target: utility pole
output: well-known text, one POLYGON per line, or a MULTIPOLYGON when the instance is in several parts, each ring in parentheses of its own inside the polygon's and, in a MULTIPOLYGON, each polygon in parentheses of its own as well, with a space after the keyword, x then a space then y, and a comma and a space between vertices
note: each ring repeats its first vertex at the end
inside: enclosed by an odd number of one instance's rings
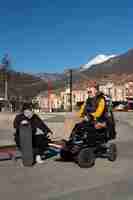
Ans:
POLYGON ((2 62, 1 60, 4 75, 4 97, 6 105, 5 106, 7 110, 8 96, 8 72, 10 67, 10 63, 9 59, 8 54, 5 54, 3 58, 2 57, 2 62))
POLYGON ((69 70, 70 76, 69 80, 70 94, 70 112, 72 112, 72 69, 69 70))
POLYGON ((5 101, 8 101, 8 85, 7 74, 5 74, 5 97, 4 95, 5 101))
POLYGON ((51 112, 51 82, 52 81, 48 80, 48 111, 51 112))
POLYGON ((67 82, 67 87, 68 91, 67 95, 68 99, 67 97, 67 102, 68 104, 66 105, 69 105, 69 112, 72 112, 72 96, 73 82, 73 78, 72 69, 67 69, 65 70, 67 82))

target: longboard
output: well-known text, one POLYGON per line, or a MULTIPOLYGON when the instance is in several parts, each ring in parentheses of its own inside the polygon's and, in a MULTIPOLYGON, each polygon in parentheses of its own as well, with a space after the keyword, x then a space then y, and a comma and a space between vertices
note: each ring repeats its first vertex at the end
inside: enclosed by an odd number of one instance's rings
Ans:
POLYGON ((34 162, 34 158, 32 144, 32 130, 30 125, 29 123, 25 124, 27 123, 23 124, 22 125, 21 123, 19 132, 20 134, 20 148, 22 155, 22 159, 24 167, 25 166, 32 166, 34 162))

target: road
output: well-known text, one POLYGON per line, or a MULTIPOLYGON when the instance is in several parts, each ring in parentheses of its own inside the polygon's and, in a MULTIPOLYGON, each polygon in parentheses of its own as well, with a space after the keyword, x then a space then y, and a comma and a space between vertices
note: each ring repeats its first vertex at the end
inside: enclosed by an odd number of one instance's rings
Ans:
MULTIPOLYGON (((132 187, 133 183, 133 177, 132 173, 133 163, 133 127, 132 125, 133 113, 116 113, 116 119, 118 119, 117 124, 118 137, 116 141, 118 148, 119 153, 118 158, 116 162, 111 162, 105 159, 97 159, 96 164, 93 168, 89 169, 83 169, 79 168, 76 164, 72 163, 63 163, 55 161, 55 158, 47 160, 44 164, 40 165, 36 165, 31 168, 26 168, 22 166, 21 161, 16 162, 8 161, 0 163, 0 196, 2 200, 6 200, 10 199, 17 200, 30 200, 28 199, 37 200, 53 199, 64 200, 80 200, 78 199, 87 200, 89 199, 94 200, 133 200, 133 191, 132 187)), ((59 118, 62 119, 62 117, 51 117, 51 122, 49 117, 46 121, 50 123, 54 123, 55 123, 57 119, 57 128, 60 122, 59 118)))

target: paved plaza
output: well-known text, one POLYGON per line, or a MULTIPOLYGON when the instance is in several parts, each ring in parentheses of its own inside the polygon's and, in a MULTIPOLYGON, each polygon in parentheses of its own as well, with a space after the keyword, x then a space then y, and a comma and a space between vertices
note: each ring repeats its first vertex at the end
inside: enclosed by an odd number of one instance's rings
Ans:
MULTIPOLYGON (((55 158, 49 159, 45 163, 40 165, 38 164, 31 168, 25 167, 22 166, 21 160, 17 161, 18 162, 8 161, 0 162, 0 196, 2 200, 43 200, 48 199, 71 200, 79 200, 77 199, 87 200, 91 199, 92 200, 133 200, 133 191, 132 187, 133 183, 133 177, 132 173, 133 163, 133 112, 130 113, 116 113, 115 117, 117 120, 117 126, 118 136, 116 141, 118 148, 118 158, 116 162, 112 163, 105 159, 97 159, 96 164, 93 168, 87 169, 83 169, 79 168, 76 164, 72 163, 67 163, 59 162, 55 161, 55 158)), ((64 126, 66 119, 69 115, 64 113, 60 114, 41 114, 41 116, 55 133, 54 138, 62 138, 67 137, 66 133, 64 134, 65 129, 66 125, 64 126)), ((12 135, 13 131, 12 127, 11 122, 14 116, 10 116, 4 113, 3 118, 0 114, 1 121, 0 128, 0 143, 12 143, 13 139, 12 135)))

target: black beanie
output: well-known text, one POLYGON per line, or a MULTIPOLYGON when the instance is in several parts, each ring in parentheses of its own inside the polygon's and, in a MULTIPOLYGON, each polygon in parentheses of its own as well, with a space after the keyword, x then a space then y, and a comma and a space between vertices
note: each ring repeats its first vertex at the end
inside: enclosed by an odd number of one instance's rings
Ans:
POLYGON ((22 107, 22 111, 27 110, 25 109, 32 110, 33 109, 32 104, 33 103, 24 103, 22 107))

